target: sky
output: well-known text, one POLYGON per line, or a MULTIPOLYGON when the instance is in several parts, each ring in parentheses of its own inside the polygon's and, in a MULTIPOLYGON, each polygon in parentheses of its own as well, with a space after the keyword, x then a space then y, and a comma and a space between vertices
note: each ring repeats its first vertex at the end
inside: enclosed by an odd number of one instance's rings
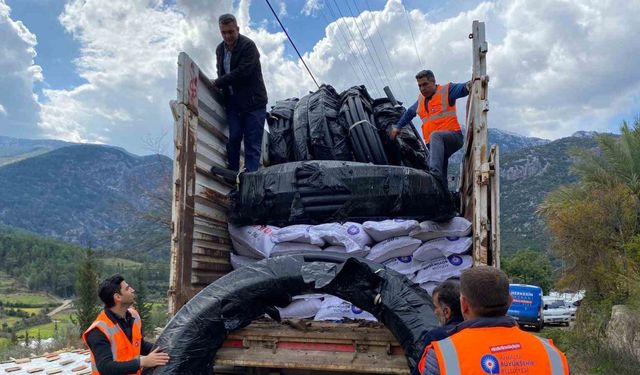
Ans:
MULTIPOLYGON (((432 69, 439 83, 467 81, 471 75, 471 42, 468 38, 473 20, 485 21, 488 45, 487 70, 490 77, 488 126, 528 136, 557 139, 581 130, 617 133, 622 121, 632 122, 640 113, 640 39, 635 36, 640 0, 622 1, 592 0, 571 1, 527 0, 484 1, 378 0, 270 0, 317 80, 334 86, 338 91, 363 83, 374 97, 383 96, 382 87, 389 85, 398 99, 409 105, 416 101, 418 92, 414 76, 421 69, 432 69)), ((221 13, 235 13, 242 33, 254 40, 261 54, 262 69, 270 101, 302 96, 316 87, 263 0, 0 0, 0 136, 54 139, 119 146, 137 154, 161 153, 172 155, 173 120, 168 104, 176 95, 178 53, 185 50, 208 76, 213 78, 216 46, 221 40, 216 20, 221 13)), ((459 120, 464 123, 464 102, 458 102, 459 120)))

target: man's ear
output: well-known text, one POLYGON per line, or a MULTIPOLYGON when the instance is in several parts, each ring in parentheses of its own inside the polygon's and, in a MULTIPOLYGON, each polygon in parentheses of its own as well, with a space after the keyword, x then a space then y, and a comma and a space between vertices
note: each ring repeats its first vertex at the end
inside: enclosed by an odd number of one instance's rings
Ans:
POLYGON ((467 300, 462 294, 460 297, 461 312, 462 310, 463 315, 468 315, 470 311, 470 305, 467 300))
POLYGON ((448 320, 452 317, 452 312, 451 308, 447 305, 443 305, 442 309, 444 317, 448 320))
POLYGON ((118 293, 114 293, 113 297, 115 305, 116 304, 119 302, 121 302, 121 295, 118 293))

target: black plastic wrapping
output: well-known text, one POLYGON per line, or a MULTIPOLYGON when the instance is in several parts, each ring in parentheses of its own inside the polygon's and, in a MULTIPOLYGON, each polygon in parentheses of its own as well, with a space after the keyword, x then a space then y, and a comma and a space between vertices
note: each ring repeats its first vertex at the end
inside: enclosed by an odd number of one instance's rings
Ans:
POLYGON ((372 100, 365 87, 366 86, 355 86, 346 90, 340 94, 341 105, 340 110, 340 122, 344 128, 348 129, 354 156, 356 161, 384 165, 388 164, 387 158, 376 127, 371 104, 372 100))
POLYGON ((441 221, 449 219, 455 215, 455 208, 448 194, 432 175, 426 172, 412 168, 395 166, 376 166, 364 163, 332 161, 308 161, 282 164, 262 169, 256 172, 245 172, 240 175, 240 185, 231 195, 231 207, 228 220, 236 225, 267 224, 282 226, 305 223, 314 224, 332 221, 350 221, 363 222, 367 220, 381 220, 387 218, 400 218, 441 221))
POLYGON ((296 161, 312 160, 312 156, 309 147, 310 140, 309 133, 308 105, 311 94, 308 94, 300 99, 297 103, 294 109, 293 125, 294 133, 294 156, 296 161))
POLYGON ((388 98, 380 98, 373 101, 373 111, 377 128, 390 164, 393 165, 401 165, 426 170, 428 159, 428 150, 424 144, 421 137, 413 125, 409 124, 402 129, 395 141, 389 139, 389 134, 393 126, 397 124, 406 109, 400 105, 394 106, 388 98))
POLYGON ((414 368, 421 354, 425 333, 438 326, 430 296, 402 275, 377 264, 358 258, 348 258, 344 255, 318 253, 314 254, 284 256, 263 260, 225 275, 204 289, 179 310, 167 325, 155 345, 170 355, 169 364, 154 369, 153 374, 212 374, 215 355, 230 331, 247 326, 252 321, 268 312, 278 311, 273 308, 287 305, 293 296, 313 292, 332 294, 350 302, 362 309, 371 313, 391 331, 403 348, 410 368, 414 368))
POLYGON ((291 98, 281 101, 277 101, 270 112, 267 118, 267 122, 269 127, 268 141, 269 147, 269 161, 270 165, 274 165, 292 161, 294 161, 294 157, 293 152, 294 148, 293 129, 293 120, 294 110, 299 98, 291 98))
POLYGON ((343 160, 348 161, 353 159, 348 139, 348 129, 338 122, 338 113, 340 106, 340 97, 332 86, 328 85, 321 85, 319 89, 310 95, 308 106, 309 136, 311 155, 314 160, 343 160))

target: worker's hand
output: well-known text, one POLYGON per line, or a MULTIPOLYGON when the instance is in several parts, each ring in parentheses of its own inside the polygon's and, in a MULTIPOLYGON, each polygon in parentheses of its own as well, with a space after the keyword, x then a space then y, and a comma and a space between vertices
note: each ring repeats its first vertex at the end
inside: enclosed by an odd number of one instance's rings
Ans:
POLYGON ((160 352, 158 347, 146 356, 140 356, 140 366, 146 368, 154 367, 159 366, 166 365, 169 360, 169 355, 166 353, 160 352))
POLYGON ((400 133, 401 129, 393 127, 390 132, 389 135, 389 136, 391 140, 395 140, 398 134, 400 133))

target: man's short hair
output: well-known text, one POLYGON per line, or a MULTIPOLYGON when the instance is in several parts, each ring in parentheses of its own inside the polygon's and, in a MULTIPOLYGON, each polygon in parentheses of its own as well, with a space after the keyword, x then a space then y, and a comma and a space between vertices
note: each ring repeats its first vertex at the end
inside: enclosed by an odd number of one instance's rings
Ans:
POLYGON ((421 78, 426 78, 431 81, 434 82, 435 82, 435 78, 434 73, 430 70, 421 70, 421 71, 417 73, 415 77, 416 79, 417 80, 421 78))
POLYGON ((219 25, 227 25, 233 23, 237 25, 237 22, 235 16, 231 14, 222 14, 219 18, 219 25))
POLYGON ((462 272, 461 277, 460 293, 464 296, 477 315, 484 317, 498 317, 506 315, 509 307, 509 281, 507 275, 502 271, 496 268, 488 266, 477 266, 462 272))
POLYGON ((115 293, 121 293, 121 284, 124 279, 120 274, 116 274, 106 279, 100 284, 98 292, 99 297, 105 305, 105 307, 110 308, 115 305, 114 297, 113 297, 115 293))
POLYGON ((460 304, 460 287, 458 281, 448 280, 439 285, 433 290, 432 295, 438 295, 437 299, 439 304, 448 306, 451 310, 453 316, 451 317, 462 316, 460 304))

